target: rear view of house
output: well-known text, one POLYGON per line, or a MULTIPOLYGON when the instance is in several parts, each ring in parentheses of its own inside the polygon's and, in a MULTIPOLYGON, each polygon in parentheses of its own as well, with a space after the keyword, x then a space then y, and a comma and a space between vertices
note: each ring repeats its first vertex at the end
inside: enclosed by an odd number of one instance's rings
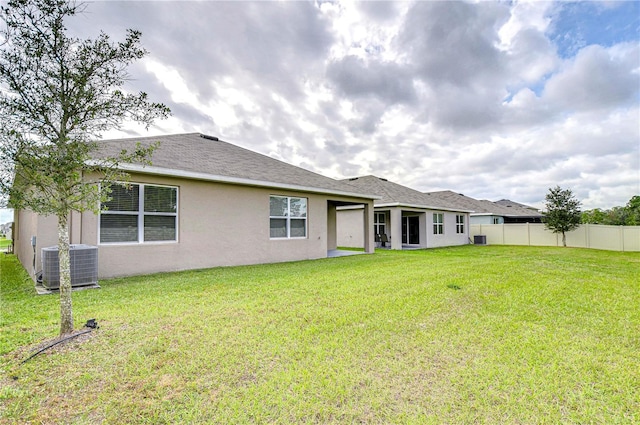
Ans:
MULTIPOLYGON (((73 213, 70 220, 70 243, 98 246, 99 278, 222 266, 290 261, 323 258, 337 246, 337 207, 359 206, 362 239, 359 246, 367 252, 374 251, 373 220, 373 201, 375 197, 345 182, 332 179, 220 140, 214 137, 191 133, 165 136, 108 140, 99 142, 101 153, 113 155, 124 149, 133 150, 138 142, 144 145, 161 142, 152 158, 153 166, 127 164, 122 168, 131 174, 131 184, 125 187, 116 184, 112 189, 112 200, 106 203, 101 214, 73 213)), ((27 211, 15 211, 15 238, 18 258, 33 277, 40 269, 40 248, 57 245, 57 217, 42 217, 27 211)))

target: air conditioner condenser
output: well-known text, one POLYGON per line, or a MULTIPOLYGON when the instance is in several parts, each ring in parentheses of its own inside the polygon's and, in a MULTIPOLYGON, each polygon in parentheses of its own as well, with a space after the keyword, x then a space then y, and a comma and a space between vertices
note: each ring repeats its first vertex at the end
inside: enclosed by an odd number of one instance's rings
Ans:
MULTIPOLYGON (((72 287, 76 287, 92 285, 96 285, 98 281, 98 247, 84 244, 74 244, 70 246, 70 265, 71 283, 72 287)), ((59 289, 60 282, 59 273, 59 266, 58 247, 55 246, 42 248, 41 252, 42 270, 42 283, 45 288, 50 289, 59 289)))

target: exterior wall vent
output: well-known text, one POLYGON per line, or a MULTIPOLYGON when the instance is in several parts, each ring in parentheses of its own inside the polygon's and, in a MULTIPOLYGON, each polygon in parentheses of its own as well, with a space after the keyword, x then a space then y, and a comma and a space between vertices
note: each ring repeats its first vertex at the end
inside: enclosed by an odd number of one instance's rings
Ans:
MULTIPOLYGON (((71 283, 72 287, 76 287, 92 285, 96 285, 98 281, 98 247, 82 244, 70 245, 70 265, 71 283)), ((42 283, 45 288, 50 289, 59 289, 60 280, 59 277, 59 269, 58 246, 42 248, 41 252, 42 266, 42 283)))

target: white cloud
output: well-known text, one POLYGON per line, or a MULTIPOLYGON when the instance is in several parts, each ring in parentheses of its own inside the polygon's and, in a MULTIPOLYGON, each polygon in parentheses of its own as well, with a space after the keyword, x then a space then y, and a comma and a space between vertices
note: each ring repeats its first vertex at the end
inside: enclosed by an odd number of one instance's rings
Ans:
POLYGON ((555 104, 567 111, 596 109, 600 110, 628 106, 630 102, 637 102, 639 78, 637 69, 640 65, 640 45, 636 43, 626 43, 622 45, 617 45, 609 49, 595 45, 586 47, 580 51, 574 59, 568 60, 560 71, 550 78, 545 88, 544 96, 550 103, 555 104))
POLYGON ((550 16, 550 12, 554 7, 553 2, 529 1, 515 1, 510 10, 510 17, 498 31, 502 49, 508 50, 520 32, 526 31, 531 29, 541 33, 546 32, 551 22, 550 16))

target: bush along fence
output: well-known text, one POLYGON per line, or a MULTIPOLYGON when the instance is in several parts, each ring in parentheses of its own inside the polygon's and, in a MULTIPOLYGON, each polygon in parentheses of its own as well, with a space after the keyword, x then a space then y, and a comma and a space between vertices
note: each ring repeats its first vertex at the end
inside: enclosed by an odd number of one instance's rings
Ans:
MULTIPOLYGON (((575 247, 619 251, 629 251, 640 252, 640 226, 618 226, 583 224, 578 229, 566 233, 568 247, 575 247)), ((562 235, 553 233, 545 228, 544 224, 530 223, 522 224, 471 224, 470 229, 470 237, 473 241, 475 235, 485 235, 487 244, 502 245, 558 246, 562 246, 562 235)))

